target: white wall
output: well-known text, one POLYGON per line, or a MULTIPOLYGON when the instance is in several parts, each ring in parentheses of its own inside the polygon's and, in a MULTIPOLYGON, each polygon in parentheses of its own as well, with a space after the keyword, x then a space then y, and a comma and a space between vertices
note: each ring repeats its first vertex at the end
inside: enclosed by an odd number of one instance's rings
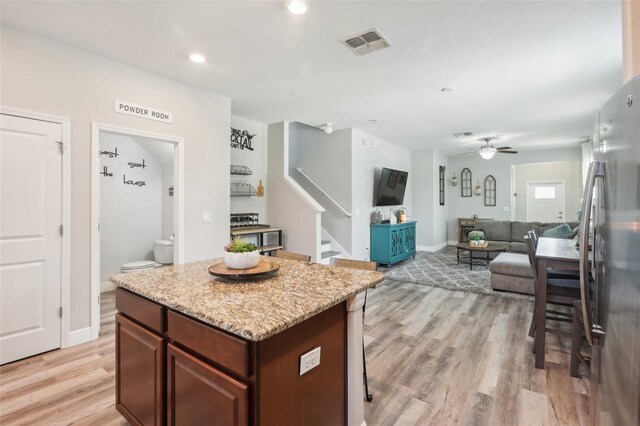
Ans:
POLYGON ((445 191, 445 206, 439 206, 439 166, 448 166, 448 159, 438 151, 432 150, 412 152, 413 192, 413 219, 417 220, 419 224, 416 229, 416 242, 418 250, 433 251, 441 249, 447 243, 447 212, 450 201, 445 191))
POLYGON ((128 262, 143 260, 153 260, 153 241, 161 239, 162 231, 163 211, 162 207, 163 169, 161 162, 143 148, 129 136, 103 132, 100 136, 100 150, 112 152, 117 147, 118 157, 111 158, 106 155, 100 155, 100 168, 106 167, 111 176, 100 175, 101 187, 101 212, 100 216, 101 234, 100 267, 101 283, 106 283, 110 276, 120 273, 121 265, 128 262), (123 182, 125 175, 127 180, 145 182, 144 186, 128 185, 123 182), (144 158, 145 168, 131 168, 127 162, 141 163, 144 158))
POLYGON ((310 255, 313 262, 317 262, 321 259, 320 247, 322 207, 313 200, 288 175, 288 131, 289 123, 276 123, 268 126, 268 185, 265 190, 270 193, 267 205, 267 213, 271 226, 284 228, 284 246, 287 250, 310 255))
POLYGON ((173 237, 174 231, 174 214, 175 186, 173 168, 173 164, 162 164, 162 186, 161 190, 162 196, 162 239, 168 240, 173 237), (174 196, 169 196, 169 188, 173 186, 174 188, 174 196))
POLYGON ((472 217, 475 213, 481 218, 489 218, 497 220, 511 220, 511 202, 512 198, 511 177, 511 166, 516 164, 537 163, 544 163, 562 161, 579 161, 581 157, 580 147, 548 150, 524 151, 514 155, 504 154, 497 154, 490 160, 483 160, 477 155, 459 156, 449 157, 449 166, 447 170, 447 181, 448 225, 447 237, 450 243, 457 241, 457 218, 462 217, 472 217), (492 174, 496 180, 496 207, 484 206, 483 196, 461 197, 460 183, 455 188, 449 182, 454 170, 460 182, 460 173, 466 166, 472 171, 472 183, 474 188, 479 179, 482 187, 486 176, 492 174))
POLYGON ((567 161, 565 162, 541 163, 514 165, 515 192, 517 195, 515 198, 515 220, 520 221, 527 221, 526 215, 527 199, 527 182, 544 181, 564 181, 565 203, 565 209, 564 213, 565 221, 578 221, 576 211, 579 205, 579 200, 582 196, 581 165, 581 161, 567 161))
MULTIPOLYGON (((264 187, 267 188, 267 168, 268 148, 267 125, 256 121, 237 116, 231 115, 231 127, 242 131, 246 130, 252 135, 256 135, 252 140, 252 145, 253 151, 246 149, 230 148, 230 162, 234 165, 243 165, 248 167, 254 172, 250 176, 231 175, 231 182, 249 183, 256 189, 261 179, 264 187)), ((269 192, 265 191, 265 197, 252 196, 248 197, 231 197, 231 203, 230 205, 231 213, 258 213, 259 217, 260 223, 268 224, 269 220, 267 216, 267 200, 269 196, 269 192)))
POLYGON ((299 167, 346 210, 351 212, 352 208, 352 143, 352 133, 351 129, 335 131, 331 134, 327 134, 323 131, 311 126, 296 122, 289 124, 289 175, 326 210, 322 215, 321 226, 350 254, 352 247, 351 237, 352 229, 352 219, 345 214, 319 190, 297 171, 299 167))
POLYGON ((90 300, 90 134, 92 121, 151 132, 185 137, 185 260, 190 261, 209 258, 222 254, 224 244, 229 240, 229 156, 230 100, 216 94, 146 72, 106 58, 7 27, 1 26, 2 46, 0 60, 2 64, 0 105, 19 108, 71 118, 72 185, 71 190, 71 300, 70 327, 72 331, 90 326, 90 304, 98 302, 90 300), (168 124, 114 113, 114 102, 116 98, 173 112, 173 124, 168 124), (202 224, 201 215, 202 211, 212 211, 212 222, 202 224))
MULTIPOLYGON (((362 260, 369 259, 370 237, 369 226, 371 213, 374 209, 374 185, 379 184, 373 177, 384 167, 405 171, 409 172, 407 186, 403 205, 407 208, 407 213, 410 217, 413 213, 412 204, 412 195, 414 180, 412 165, 412 152, 389 142, 379 139, 357 129, 353 129, 352 134, 352 192, 353 196, 352 207, 353 214, 352 221, 352 258, 362 260), (377 146, 371 146, 370 142, 375 142, 377 146)), ((386 215, 390 209, 385 206, 382 210, 386 215)), ((417 229, 422 225, 418 222, 417 229)))

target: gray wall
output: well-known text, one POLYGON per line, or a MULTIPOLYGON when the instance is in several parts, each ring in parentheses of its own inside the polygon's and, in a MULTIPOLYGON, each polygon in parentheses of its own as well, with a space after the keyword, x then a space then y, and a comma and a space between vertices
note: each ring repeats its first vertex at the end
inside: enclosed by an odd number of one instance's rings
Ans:
POLYGON ((565 162, 523 164, 514 166, 515 189, 515 220, 520 221, 526 221, 527 193, 527 182, 534 181, 564 181, 565 185, 565 210, 564 215, 566 221, 577 221, 577 210, 579 206, 579 201, 582 196, 581 161, 568 161, 565 162))
POLYGON ((1 54, 2 71, 0 79, 2 89, 0 105, 67 117, 71 118, 71 151, 72 160, 71 207, 71 298, 70 327, 72 331, 90 326, 90 153, 91 123, 96 122, 169 135, 185 137, 185 260, 190 261, 209 258, 222 254, 229 237, 229 156, 230 100, 225 97, 140 70, 115 61, 3 26, 1 30, 2 44, 1 54), (173 112, 175 121, 169 124, 114 113, 114 102, 116 98, 173 112), (202 211, 212 211, 212 222, 201 223, 202 211))
POLYGON ((351 181, 352 156, 351 149, 351 129, 335 131, 331 134, 327 134, 323 131, 311 126, 296 122, 289 124, 289 175, 326 210, 322 215, 322 227, 346 250, 350 253, 352 249, 351 234, 352 220, 303 176, 297 170, 298 166, 346 210, 351 212, 352 206, 351 181))
POLYGON ((472 173, 472 187, 476 185, 479 180, 482 187, 486 176, 492 174, 496 180, 496 186, 497 194, 495 207, 484 206, 483 196, 461 197, 460 184, 454 187, 447 182, 448 225, 447 237, 450 243, 457 240, 457 217, 472 217, 475 213, 481 218, 490 218, 498 220, 511 220, 511 202, 512 198, 511 177, 511 166, 516 164, 537 163, 545 163, 561 161, 580 161, 582 155, 579 147, 558 149, 530 151, 522 151, 518 154, 513 155, 505 154, 497 154, 490 160, 484 160, 478 155, 458 156, 450 157, 447 172, 447 181, 451 178, 454 171, 460 183, 460 174, 463 168, 468 167, 472 173))

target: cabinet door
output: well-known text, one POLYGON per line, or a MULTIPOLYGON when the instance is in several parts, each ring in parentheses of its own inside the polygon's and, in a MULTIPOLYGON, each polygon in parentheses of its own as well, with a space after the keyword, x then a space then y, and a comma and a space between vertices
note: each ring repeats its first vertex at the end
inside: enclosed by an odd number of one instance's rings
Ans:
POLYGON ((416 245, 415 244, 415 226, 410 226, 406 228, 405 233, 405 248, 407 253, 410 254, 415 254, 416 250, 415 249, 416 245))
POLYGON ((249 412, 248 399, 248 385, 238 381, 203 361, 183 351, 172 344, 167 345, 167 419, 168 425, 206 425, 235 426, 248 425, 249 412))
POLYGON ((121 314, 116 314, 116 408, 129 422, 135 425, 162 425, 164 412, 163 402, 164 392, 163 380, 164 364, 164 345, 163 338, 129 320, 121 314))
POLYGON ((405 250, 404 239, 405 241, 404 228, 397 227, 390 230, 391 236, 390 240, 391 244, 391 261, 394 261, 398 257, 404 254, 405 250))

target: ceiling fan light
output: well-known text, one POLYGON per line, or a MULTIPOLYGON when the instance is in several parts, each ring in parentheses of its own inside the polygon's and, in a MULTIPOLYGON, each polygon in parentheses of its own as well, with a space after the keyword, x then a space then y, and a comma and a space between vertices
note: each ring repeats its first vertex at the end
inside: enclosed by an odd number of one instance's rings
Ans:
POLYGON ((290 0, 286 2, 286 6, 290 13, 297 15, 299 15, 303 14, 307 12, 309 8, 309 4, 308 1, 304 0, 290 0))
POLYGON ((490 148, 486 149, 484 148, 479 151, 479 152, 482 158, 486 160, 492 159, 496 152, 495 148, 490 148))

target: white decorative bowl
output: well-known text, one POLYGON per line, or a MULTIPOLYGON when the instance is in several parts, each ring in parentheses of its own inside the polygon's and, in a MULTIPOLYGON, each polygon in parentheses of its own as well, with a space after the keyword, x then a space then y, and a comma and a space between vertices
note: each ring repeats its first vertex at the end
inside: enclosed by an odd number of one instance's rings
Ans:
POLYGON ((226 266, 232 269, 247 269, 255 267, 260 261, 260 255, 259 251, 255 250, 256 251, 240 253, 225 252, 224 257, 224 262, 226 266))

